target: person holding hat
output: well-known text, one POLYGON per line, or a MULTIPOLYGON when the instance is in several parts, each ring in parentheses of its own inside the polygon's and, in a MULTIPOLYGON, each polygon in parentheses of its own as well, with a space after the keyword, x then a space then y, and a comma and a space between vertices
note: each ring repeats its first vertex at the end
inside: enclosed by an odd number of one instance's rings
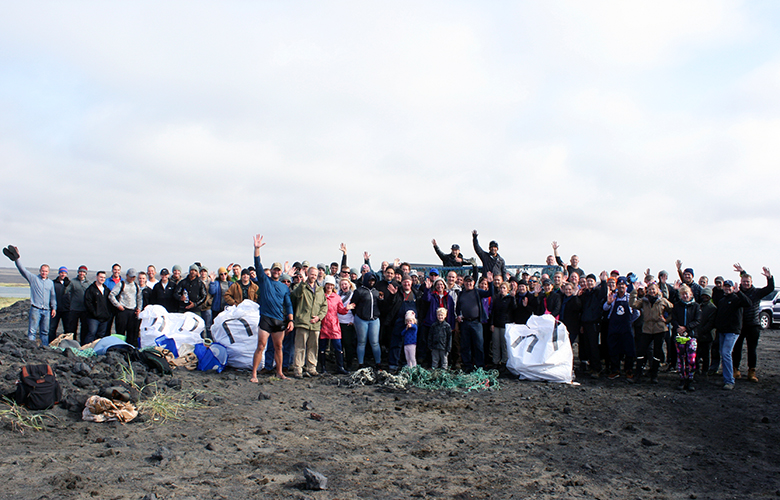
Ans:
POLYGON ((41 264, 38 275, 33 275, 21 264, 17 247, 11 245, 3 249, 3 253, 14 262, 19 272, 30 283, 31 304, 28 319, 28 341, 39 341, 44 346, 48 346, 50 319, 56 316, 57 304, 56 295, 53 283, 48 278, 50 267, 46 264, 41 264))
POLYGON ((506 276, 506 267, 504 259, 498 254, 498 243, 494 240, 489 243, 489 251, 485 252, 479 244, 478 239, 478 231, 473 229, 472 234, 473 245, 474 249, 482 263, 482 272, 483 276, 487 276, 487 272, 491 272, 495 276, 500 275, 502 278, 506 276))
POLYGON ((460 248, 458 244, 451 244, 451 252, 448 254, 444 254, 440 249, 435 239, 432 239, 433 248, 437 255, 441 259, 443 267, 460 267, 464 265, 464 261, 460 252, 460 248))
POLYGON ((69 312, 69 302, 65 298, 65 292, 70 283, 67 267, 63 266, 58 269, 58 275, 53 281, 57 303, 57 314, 50 320, 49 337, 49 342, 53 341, 57 336, 56 331, 61 320, 64 329, 67 333, 67 324, 69 312))
POLYGON ((156 285, 152 288, 152 304, 161 305, 169 312, 176 312, 178 309, 178 304, 174 297, 175 288, 176 288, 175 284, 169 279, 170 273, 167 268, 163 268, 160 272, 160 279, 156 285))
POLYGON ((128 344, 138 347, 138 326, 137 317, 140 312, 140 306, 143 300, 141 290, 135 282, 137 275, 135 268, 128 268, 124 281, 112 289, 109 295, 109 300, 117 311, 115 319, 115 326, 116 334, 125 336, 125 340, 128 344))
POLYGON ((70 284, 66 290, 65 294, 70 306, 70 310, 65 332, 77 334, 79 322, 81 323, 80 339, 82 344, 88 333, 88 316, 84 299, 86 291, 91 283, 87 277, 88 268, 84 264, 78 268, 77 276, 70 284))
POLYGON ((200 307, 207 299, 207 292, 206 287, 199 275, 201 267, 196 264, 192 264, 189 268, 188 276, 177 283, 174 298, 178 301, 179 313, 190 312, 202 317, 200 307))

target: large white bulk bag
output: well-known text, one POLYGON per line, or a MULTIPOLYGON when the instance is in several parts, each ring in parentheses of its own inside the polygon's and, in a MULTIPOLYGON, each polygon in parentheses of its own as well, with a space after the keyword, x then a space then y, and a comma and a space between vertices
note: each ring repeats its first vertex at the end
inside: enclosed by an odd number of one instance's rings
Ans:
POLYGON ((192 312, 178 313, 170 313, 161 305, 149 305, 138 315, 141 320, 140 333, 140 344, 142 348, 159 345, 155 340, 162 335, 174 340, 178 350, 184 343, 193 345, 204 342, 201 335, 205 328, 205 321, 200 317, 192 312))
POLYGON ((531 316, 525 325, 511 324, 506 324, 505 339, 507 346, 508 356, 507 369, 521 379, 567 383, 572 383, 573 353, 565 325, 555 320, 553 316, 548 314, 541 316, 531 316))
POLYGON ((215 318, 211 330, 213 340, 227 347, 228 355, 227 365, 239 369, 252 369, 253 356, 257 346, 259 323, 259 306, 256 302, 245 300, 237 306, 229 306, 215 318))

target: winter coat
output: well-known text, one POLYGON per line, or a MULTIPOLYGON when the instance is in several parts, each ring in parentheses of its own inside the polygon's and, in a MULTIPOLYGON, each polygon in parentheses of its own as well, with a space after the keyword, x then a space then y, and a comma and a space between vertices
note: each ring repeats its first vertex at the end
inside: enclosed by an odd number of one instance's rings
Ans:
POLYGON ((752 304, 751 300, 741 291, 737 291, 723 296, 717 305, 716 323, 715 325, 717 332, 725 334, 730 333, 740 335, 743 323, 743 308, 749 308, 752 304))
POLYGON ((417 342, 418 327, 416 323, 411 325, 409 325, 403 329, 403 344, 406 345, 416 344, 417 342))
MULTIPOLYGON (((239 304, 244 301, 243 294, 243 286, 241 282, 232 283, 224 297, 226 306, 234 306, 239 304)), ((250 281, 248 285, 247 299, 251 301, 257 301, 257 293, 259 289, 258 285, 251 281, 250 281)))
POLYGON ((65 292, 71 282, 67 276, 61 281, 58 277, 53 280, 52 281, 54 287, 57 305, 57 310, 66 312, 70 310, 70 302, 71 301, 67 300, 65 292))
POLYGON ((89 318, 95 319, 99 321, 108 321, 112 315, 109 306, 109 301, 108 297, 110 290, 105 285, 103 288, 103 292, 101 293, 96 283, 92 283, 85 292, 84 301, 85 307, 89 318))
POLYGON ((560 320, 565 326, 570 336, 579 335, 581 327, 582 305, 580 297, 576 295, 572 295, 568 297, 564 295, 562 301, 560 320))
POLYGON ((340 339, 342 338, 338 315, 339 314, 346 314, 348 310, 341 301, 341 297, 335 292, 326 296, 327 307, 327 311, 321 323, 320 335, 319 339, 340 339))
POLYGON ((679 299, 674 305, 672 312, 672 335, 676 336, 678 327, 683 325, 686 329, 686 337, 691 337, 698 338, 698 327, 700 323, 700 305, 693 300, 689 303, 685 303, 679 299))
POLYGON ((450 325, 447 321, 441 322, 437 321, 428 329, 427 341, 427 345, 430 350, 442 350, 448 353, 451 351, 452 343, 452 329, 450 325))
POLYGON ((199 277, 192 279, 188 276, 179 281, 174 292, 174 297, 178 304, 179 312, 183 313, 193 310, 200 310, 200 306, 206 301, 208 295, 205 284, 199 277), (190 303, 195 303, 194 307, 190 309, 186 309, 187 303, 181 300, 186 290, 188 298, 190 303))
POLYGON ((328 306, 323 287, 315 283, 314 290, 307 282, 297 284, 291 292, 291 298, 294 305, 294 327, 314 331, 320 331, 322 320, 326 315, 328 311, 328 306), (316 316, 319 320, 313 324, 311 321, 316 316))
POLYGON ((477 236, 473 236, 473 247, 483 265, 481 270, 484 276, 487 272, 491 272, 495 275, 501 275, 502 277, 506 277, 506 268, 505 261, 498 253, 494 258, 490 253, 483 250, 479 244, 477 236))
POLYGON ((715 322, 717 313, 717 307, 709 300, 707 300, 702 302, 700 306, 699 325, 697 335, 697 339, 701 342, 712 342, 714 339, 713 330, 715 326, 715 322))
POLYGON ((515 296, 510 295, 503 296, 499 295, 494 297, 491 318, 491 324, 496 327, 504 328, 507 323, 512 323, 516 305, 515 296))
POLYGON ((546 314, 550 314, 555 317, 559 318, 562 300, 562 294, 554 290, 547 295, 543 292, 536 296, 535 295, 536 303, 536 307, 535 314, 540 316, 546 314))
POLYGON ((160 281, 153 287, 151 300, 153 304, 160 305, 164 307, 167 311, 172 313, 178 311, 178 306, 174 298, 175 284, 170 280, 164 284, 160 281))
POLYGON ((643 321, 642 332, 646 334, 655 334, 667 332, 667 320, 664 314, 670 312, 674 307, 672 303, 659 295, 653 303, 648 296, 638 299, 634 293, 631 298, 630 305, 632 308, 637 309, 642 313, 643 321))
POLYGON ((743 290, 740 286, 740 289, 752 302, 751 306, 746 308, 743 313, 743 325, 756 326, 760 324, 759 319, 760 300, 775 289, 774 279, 771 277, 767 279, 767 286, 758 290, 755 286, 743 290))
POLYGON ((70 310, 76 312, 82 312, 87 310, 84 301, 85 292, 91 283, 87 278, 82 281, 77 278, 73 279, 65 292, 66 297, 70 304, 70 310))

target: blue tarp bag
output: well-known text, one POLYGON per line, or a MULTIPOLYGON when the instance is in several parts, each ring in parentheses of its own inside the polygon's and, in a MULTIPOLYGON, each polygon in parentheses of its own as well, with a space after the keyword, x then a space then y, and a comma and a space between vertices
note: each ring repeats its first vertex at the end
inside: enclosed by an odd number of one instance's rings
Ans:
POLYGON ((170 351, 174 356, 174 358, 178 358, 179 356, 175 340, 164 335, 162 335, 154 339, 157 346, 160 346, 170 351))
POLYGON ((227 349, 224 345, 217 343, 212 343, 208 346, 202 343, 194 345, 194 352, 198 359, 197 369, 201 371, 206 371, 214 369, 219 373, 221 373, 227 364, 228 354, 227 349))

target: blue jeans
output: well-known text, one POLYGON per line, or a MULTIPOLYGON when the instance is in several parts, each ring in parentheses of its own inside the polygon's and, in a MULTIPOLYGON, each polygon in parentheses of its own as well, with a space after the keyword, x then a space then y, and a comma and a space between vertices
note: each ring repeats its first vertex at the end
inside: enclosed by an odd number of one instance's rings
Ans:
POLYGON ((469 371, 475 367, 484 367, 484 347, 483 330, 481 322, 478 320, 469 321, 465 319, 461 324, 461 343, 460 347, 463 366, 464 371, 469 371))
POLYGON ((739 336, 734 333, 719 333, 719 342, 724 384, 729 384, 733 385, 735 383, 734 374, 734 368, 732 362, 732 352, 735 344, 739 336))
POLYGON ((367 321, 355 316, 354 323, 356 329, 358 341, 357 352, 358 363, 363 365, 367 341, 371 346, 376 364, 380 364, 381 360, 381 349, 379 343, 379 337, 380 323, 378 319, 367 321))
POLYGON ((210 330, 213 323, 213 311, 210 309, 201 311, 201 316, 205 324, 205 328, 203 333, 203 337, 211 339, 211 335, 210 330))
POLYGON ((97 319, 87 318, 88 332, 82 344, 87 344, 93 342, 93 341, 106 336, 107 329, 109 321, 101 321, 97 319))
POLYGON ((47 346, 49 342, 49 334, 51 315, 51 311, 40 309, 32 306, 30 307, 29 318, 28 339, 31 341, 35 341, 40 338, 41 345, 47 346))

